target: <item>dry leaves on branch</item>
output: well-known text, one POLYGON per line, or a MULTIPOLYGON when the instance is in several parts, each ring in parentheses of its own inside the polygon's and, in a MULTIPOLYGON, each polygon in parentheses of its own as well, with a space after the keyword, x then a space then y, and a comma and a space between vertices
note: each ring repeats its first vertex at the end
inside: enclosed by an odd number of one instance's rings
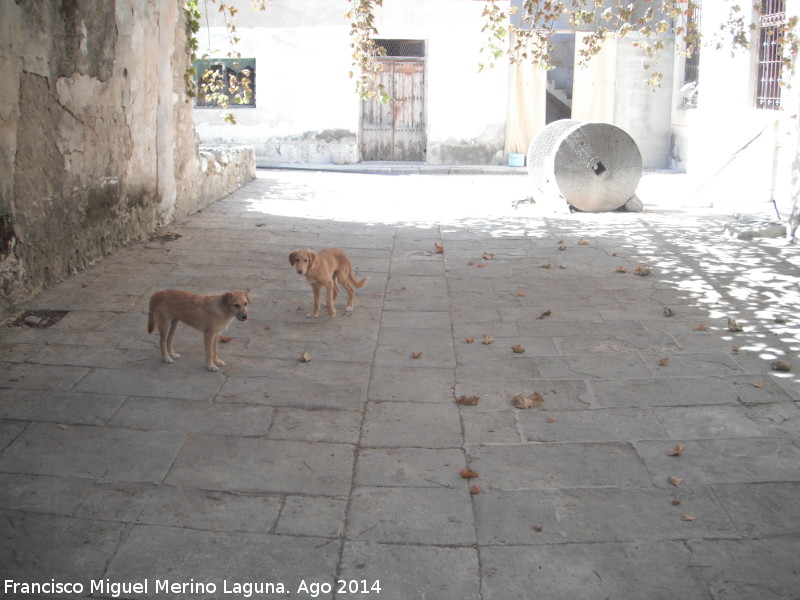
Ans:
POLYGON ((681 456, 685 449, 685 445, 681 443, 679 443, 676 445, 669 451, 667 453, 668 456, 681 456))
POLYGON ((480 397, 474 396, 462 395, 457 399, 457 403, 461 405, 466 405, 473 406, 478 404, 480 397))
POLYGON ((467 468, 464 468, 460 470, 460 476, 465 479, 478 477, 478 473, 475 471, 471 469, 467 468))
POLYGON ((541 406, 544 402, 544 398, 539 392, 535 392, 529 395, 518 394, 513 396, 512 401, 513 406, 519 409, 527 409, 541 406))

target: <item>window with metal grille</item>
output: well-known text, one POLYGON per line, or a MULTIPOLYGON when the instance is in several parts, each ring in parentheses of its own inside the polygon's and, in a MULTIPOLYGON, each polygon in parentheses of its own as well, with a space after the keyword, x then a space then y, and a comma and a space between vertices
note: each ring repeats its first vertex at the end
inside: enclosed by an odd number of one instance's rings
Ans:
POLYGON ((221 108, 256 107, 255 80, 256 71, 255 66, 256 62, 254 58, 248 58, 224 59, 217 58, 213 59, 202 59, 195 61, 197 91, 195 106, 201 108, 221 108))
POLYGON ((425 58, 425 40, 395 39, 375 39, 377 46, 385 48, 385 56, 388 58, 425 58))
POLYGON ((701 12, 701 0, 697 0, 691 3, 691 9, 689 13, 686 26, 687 34, 687 51, 692 52, 685 58, 684 71, 684 84, 681 89, 682 94, 685 107, 696 107, 699 93, 699 80, 700 46, 698 34, 700 30, 701 12))
POLYGON ((782 49, 781 42, 783 34, 782 26, 786 20, 785 0, 761 0, 758 57, 756 108, 780 110, 782 64, 781 57, 782 49))

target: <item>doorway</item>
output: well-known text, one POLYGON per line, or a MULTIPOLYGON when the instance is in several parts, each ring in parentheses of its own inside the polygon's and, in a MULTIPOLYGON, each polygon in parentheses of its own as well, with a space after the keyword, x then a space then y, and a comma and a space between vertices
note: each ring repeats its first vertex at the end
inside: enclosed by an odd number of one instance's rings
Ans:
POLYGON ((421 40, 376 40, 379 46, 385 48, 387 54, 379 59, 383 68, 378 80, 392 99, 383 104, 379 99, 361 101, 361 161, 385 161, 426 162, 425 91, 425 42, 421 40))

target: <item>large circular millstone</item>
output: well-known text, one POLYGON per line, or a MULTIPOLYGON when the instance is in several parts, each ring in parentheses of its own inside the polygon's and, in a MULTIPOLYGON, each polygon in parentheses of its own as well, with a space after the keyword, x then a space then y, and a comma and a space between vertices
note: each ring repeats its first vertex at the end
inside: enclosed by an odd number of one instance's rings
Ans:
POLYGON ((580 211, 591 212, 613 211, 621 207, 634 196, 642 174, 642 163, 641 154, 634 140, 624 130, 611 124, 595 122, 586 123, 568 120, 551 123, 532 143, 531 150, 535 145, 539 148, 537 158, 541 158, 541 148, 551 147, 543 161, 529 170, 535 186, 545 195, 554 193, 553 185, 569 204, 580 211), (538 140, 546 131, 546 140, 538 140), (561 134, 554 139, 556 132, 561 134))
POLYGON ((536 191, 541 195, 544 193, 546 185, 546 165, 551 154, 564 133, 583 122, 577 120, 563 119, 548 124, 532 141, 527 152, 527 171, 536 191))

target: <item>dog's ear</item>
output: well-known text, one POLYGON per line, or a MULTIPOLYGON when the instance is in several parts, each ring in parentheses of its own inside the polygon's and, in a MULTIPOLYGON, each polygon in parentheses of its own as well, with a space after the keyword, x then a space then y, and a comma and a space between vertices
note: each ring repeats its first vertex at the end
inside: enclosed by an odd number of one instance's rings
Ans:
POLYGON ((231 305, 233 301, 233 293, 231 292, 227 292, 222 295, 222 302, 223 306, 227 307, 231 306, 231 305))
POLYGON ((307 254, 309 262, 309 268, 312 266, 315 261, 317 257, 317 253, 315 251, 311 250, 307 250, 307 254))
POLYGON ((291 266, 294 266, 297 256, 297 255, 299 251, 295 250, 289 253, 289 262, 291 266))

